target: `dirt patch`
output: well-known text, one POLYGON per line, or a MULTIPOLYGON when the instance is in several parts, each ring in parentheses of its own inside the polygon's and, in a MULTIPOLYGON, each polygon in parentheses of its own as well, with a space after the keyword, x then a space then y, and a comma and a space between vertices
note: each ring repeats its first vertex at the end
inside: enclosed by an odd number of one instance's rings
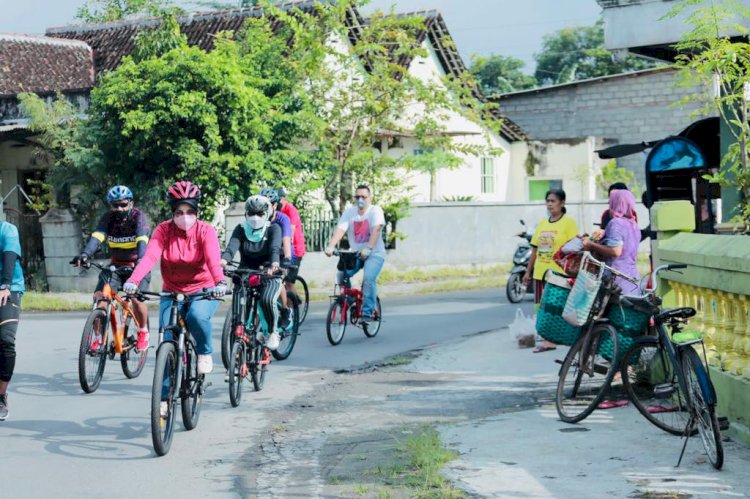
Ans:
POLYGON ((426 425, 458 422, 529 409, 547 403, 553 394, 549 386, 520 383, 516 386, 476 380, 467 374, 410 372, 381 363, 348 372, 329 374, 318 390, 272 415, 275 422, 266 429, 265 438, 241 457, 236 470, 238 491, 242 496, 333 497, 412 497, 405 471, 404 455, 398 450, 403 442, 426 425))

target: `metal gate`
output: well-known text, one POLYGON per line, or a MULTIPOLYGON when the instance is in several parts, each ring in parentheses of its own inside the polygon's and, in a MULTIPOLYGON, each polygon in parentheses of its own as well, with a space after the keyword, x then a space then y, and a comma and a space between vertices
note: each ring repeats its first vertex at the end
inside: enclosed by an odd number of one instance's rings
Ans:
POLYGON ((4 211, 7 222, 11 223, 18 228, 21 245, 22 257, 22 265, 26 282, 27 288, 38 290, 43 287, 46 280, 43 276, 44 262, 44 256, 42 232, 40 221, 39 223, 40 215, 33 213, 22 213, 15 209, 7 208, 4 211))

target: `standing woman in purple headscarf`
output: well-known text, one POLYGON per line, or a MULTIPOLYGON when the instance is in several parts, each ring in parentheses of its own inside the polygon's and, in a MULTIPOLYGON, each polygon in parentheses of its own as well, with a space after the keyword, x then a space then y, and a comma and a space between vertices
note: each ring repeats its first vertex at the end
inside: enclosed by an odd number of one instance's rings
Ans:
MULTIPOLYGON (((584 250, 595 252, 604 257, 606 265, 628 276, 635 278, 639 277, 637 266, 638 248, 641 238, 641 233, 635 217, 635 199, 632 193, 626 190, 613 190, 609 197, 609 211, 612 217, 611 221, 607 225, 601 243, 597 243, 590 240, 584 241, 584 250)), ((638 286, 618 276, 614 282, 623 290, 623 294, 640 294, 638 286)))

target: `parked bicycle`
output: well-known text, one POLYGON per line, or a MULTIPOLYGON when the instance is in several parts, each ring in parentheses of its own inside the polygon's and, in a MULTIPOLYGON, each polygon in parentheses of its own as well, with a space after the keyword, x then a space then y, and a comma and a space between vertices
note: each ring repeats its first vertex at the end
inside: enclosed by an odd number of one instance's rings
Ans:
POLYGON ((363 299, 363 289, 352 288, 351 277, 357 273, 363 266, 363 262, 359 256, 359 252, 336 250, 333 254, 340 257, 338 267, 344 274, 343 284, 334 286, 334 293, 331 297, 331 302, 326 319, 326 327, 327 337, 332 346, 338 345, 342 340, 348 324, 361 328, 366 336, 371 338, 377 335, 380 329, 382 320, 382 312, 380 298, 376 297, 376 306, 370 322, 361 322, 363 299))
POLYGON ((153 446, 158 456, 167 455, 171 446, 175 421, 175 405, 179 396, 183 425, 189 431, 196 427, 199 419, 202 401, 205 390, 210 384, 205 381, 205 374, 199 374, 197 362, 198 356, 194 340, 188 329, 184 317, 193 301, 203 299, 214 299, 209 291, 189 295, 171 292, 139 292, 134 295, 143 300, 149 297, 168 298, 171 302, 170 315, 168 325, 159 328, 159 345, 157 349, 151 399, 151 429, 153 446), (171 339, 165 339, 166 333, 171 333, 171 339))
MULTIPOLYGON (((717 469, 721 469, 723 462, 723 450, 719 421, 716 414, 717 397, 706 362, 705 347, 701 333, 684 330, 687 321, 696 314, 695 309, 688 307, 660 310, 661 301, 652 290, 645 298, 623 298, 623 304, 630 306, 650 307, 653 314, 656 336, 642 336, 624 353, 621 368, 623 387, 639 412, 649 421, 660 429, 685 438, 678 464, 680 465, 690 436, 698 433, 711 464, 717 469)), ((661 270, 672 270, 687 267, 684 265, 663 266, 656 270, 655 275, 661 270)))
MULTIPOLYGON (((232 348, 232 343, 236 336, 233 333, 240 316, 234 316, 234 309, 239 306, 245 306, 248 311, 257 305, 260 289, 254 289, 251 294, 248 285, 248 279, 243 279, 239 276, 243 274, 252 275, 247 272, 259 273, 268 277, 265 270, 256 271, 248 269, 238 269, 239 262, 230 262, 229 267, 223 272, 234 281, 235 291, 232 296, 232 305, 226 314, 222 329, 221 352, 222 362, 226 370, 229 368, 230 355, 232 348), (248 298, 253 298, 256 303, 253 307, 246 307, 248 298), (238 303, 242 301, 246 304, 238 303)), ((287 290, 287 306, 291 309, 289 325, 285 328, 278 327, 277 331, 280 337, 279 347, 271 353, 276 360, 285 360, 292 352, 299 334, 300 318, 300 302, 297 294, 287 290)), ((279 278, 283 276, 283 268, 282 273, 270 278, 279 278)), ((281 307, 280 299, 276 306, 281 307)), ((256 285, 260 286, 260 280, 256 285)))
POLYGON ((105 282, 102 291, 102 298, 96 302, 84 326, 79 349, 78 370, 80 386, 85 393, 92 393, 97 390, 101 382, 107 359, 113 360, 116 355, 120 356, 121 367, 126 377, 132 379, 140 375, 145 365, 148 349, 141 351, 136 350, 137 337, 136 332, 141 326, 135 316, 128 296, 121 296, 111 288, 112 277, 117 275, 120 282, 125 282, 132 272, 132 267, 105 266, 89 261, 84 268, 95 267, 102 271, 101 276, 105 282), (102 303, 107 305, 103 308, 99 308, 102 303), (131 322, 136 326, 131 329, 131 322))

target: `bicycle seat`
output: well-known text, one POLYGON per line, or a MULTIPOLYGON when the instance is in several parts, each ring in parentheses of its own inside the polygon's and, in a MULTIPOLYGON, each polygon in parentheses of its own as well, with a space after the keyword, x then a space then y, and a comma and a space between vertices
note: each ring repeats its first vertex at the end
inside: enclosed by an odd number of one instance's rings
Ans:
POLYGON ((656 315, 655 320, 663 322, 667 322, 671 319, 687 319, 696 315, 696 310, 691 307, 678 307, 680 308, 667 309, 656 315))

